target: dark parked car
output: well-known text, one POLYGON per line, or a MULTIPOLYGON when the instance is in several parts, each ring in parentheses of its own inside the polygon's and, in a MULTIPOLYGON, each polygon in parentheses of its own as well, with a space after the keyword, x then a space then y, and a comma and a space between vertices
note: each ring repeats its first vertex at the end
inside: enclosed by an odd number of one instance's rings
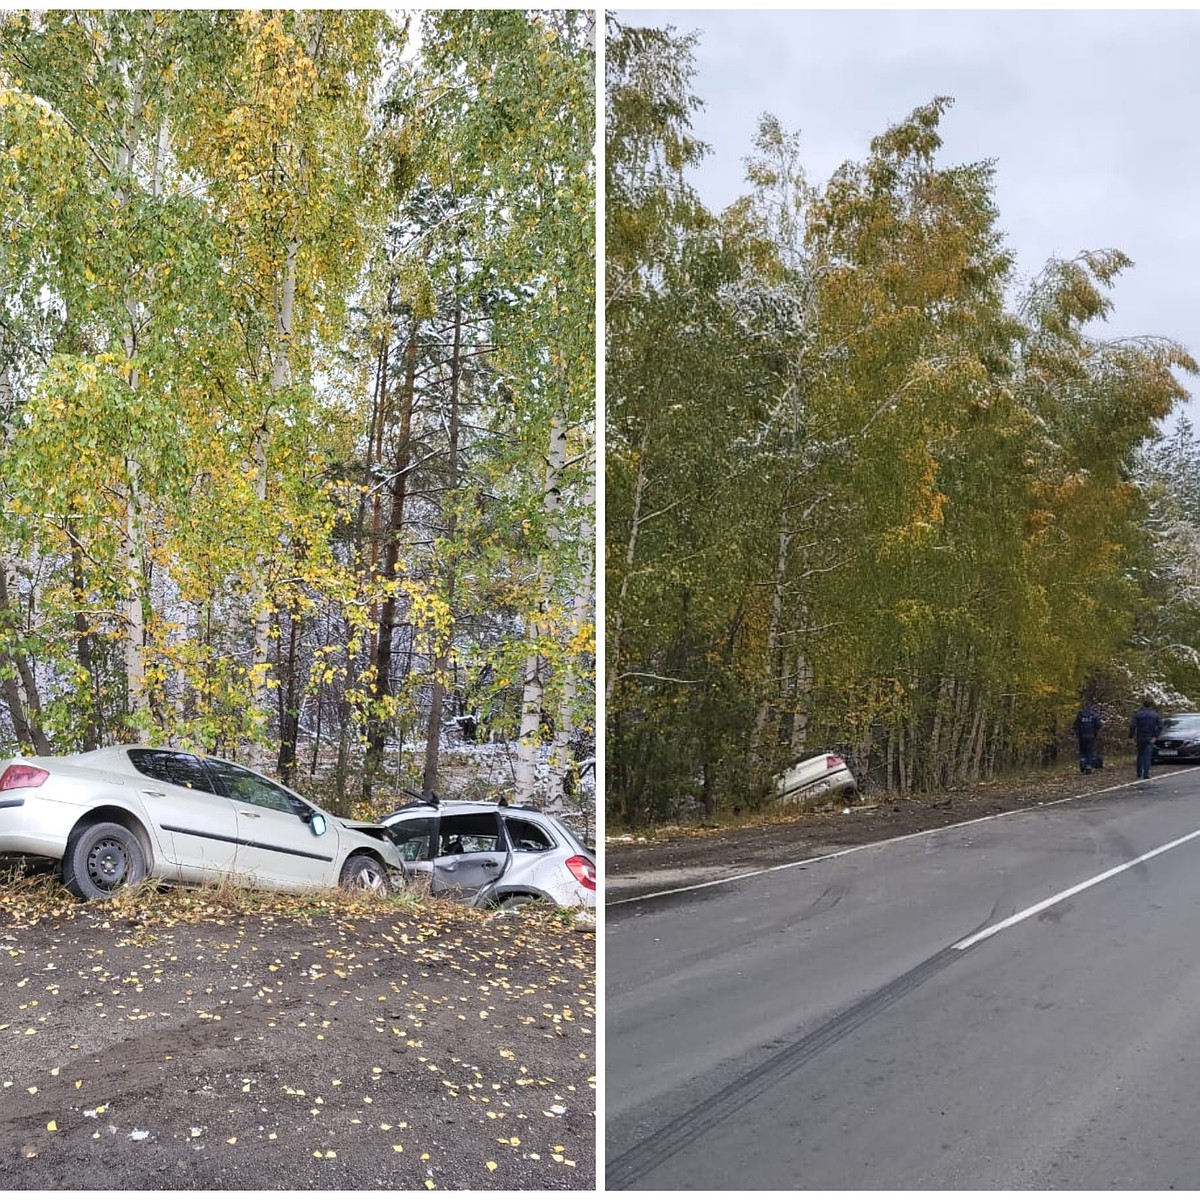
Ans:
POLYGON ((1154 758, 1155 762, 1200 761, 1200 713, 1179 713, 1164 718, 1162 732, 1154 741, 1154 758))

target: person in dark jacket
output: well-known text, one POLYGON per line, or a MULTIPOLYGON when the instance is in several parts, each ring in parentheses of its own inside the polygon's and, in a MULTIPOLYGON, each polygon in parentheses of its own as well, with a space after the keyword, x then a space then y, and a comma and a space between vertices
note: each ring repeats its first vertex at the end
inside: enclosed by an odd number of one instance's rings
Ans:
POLYGON ((1085 702, 1074 719, 1073 728, 1078 740, 1079 760, 1081 773, 1089 773, 1101 765, 1101 761, 1097 748, 1097 742, 1102 723, 1101 716, 1093 704, 1085 702))
POLYGON ((1141 707, 1134 714, 1130 722, 1129 736, 1136 739, 1137 754, 1136 767, 1138 779, 1149 779, 1153 756, 1154 740, 1162 731, 1162 721, 1150 698, 1144 698, 1141 707))

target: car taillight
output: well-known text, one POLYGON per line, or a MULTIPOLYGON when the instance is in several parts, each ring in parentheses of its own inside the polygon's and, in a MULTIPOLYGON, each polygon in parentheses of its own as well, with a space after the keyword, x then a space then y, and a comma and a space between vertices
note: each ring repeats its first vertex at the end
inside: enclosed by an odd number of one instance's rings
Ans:
POLYGON ((580 856, 572 856, 566 860, 566 865, 576 880, 586 888, 595 891, 597 881, 595 865, 587 858, 580 856))
POLYGON ((43 769, 28 765, 12 764, 0 776, 0 792, 22 788, 38 787, 49 777, 49 773, 43 769))
POLYGON ((826 770, 832 770, 844 765, 844 761, 840 756, 834 755, 826 755, 826 770))

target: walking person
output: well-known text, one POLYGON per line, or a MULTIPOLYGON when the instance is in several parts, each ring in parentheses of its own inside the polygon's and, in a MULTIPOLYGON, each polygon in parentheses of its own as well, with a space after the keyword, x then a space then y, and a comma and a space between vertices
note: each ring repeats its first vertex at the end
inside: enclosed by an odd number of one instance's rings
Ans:
POLYGON ((1090 773, 1101 766, 1101 760, 1097 750, 1097 740, 1103 723, 1099 713, 1093 704, 1085 700, 1073 722, 1073 729, 1077 737, 1080 769, 1082 773, 1090 773))
POLYGON ((1154 747, 1154 740, 1162 730, 1162 720, 1150 698, 1144 698, 1141 707, 1134 713, 1130 723, 1129 736, 1136 739, 1137 754, 1136 765, 1138 779, 1149 779, 1154 747))

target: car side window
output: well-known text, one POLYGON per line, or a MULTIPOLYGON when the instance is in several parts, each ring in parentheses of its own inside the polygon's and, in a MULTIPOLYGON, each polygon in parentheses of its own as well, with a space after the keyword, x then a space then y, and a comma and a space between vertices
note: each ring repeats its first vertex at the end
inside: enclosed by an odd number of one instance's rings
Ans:
POLYGON ((414 817, 387 826, 389 836, 398 848, 404 862, 421 862, 429 859, 435 824, 435 817, 414 817))
POLYGON ((488 853, 496 850, 499 840, 499 829, 496 815, 489 813, 443 815, 440 822, 438 856, 478 853, 488 853))
POLYGON ((299 805, 286 790, 258 776, 249 770, 221 760, 209 759, 208 763, 227 795, 234 801, 299 816, 303 815, 299 805))
POLYGON ((177 786, 211 793, 215 788, 203 762, 194 755, 173 751, 132 749, 127 752, 131 762, 140 773, 157 780, 177 786))
POLYGON ((540 853, 554 848, 554 843, 545 829, 531 821, 514 817, 505 817, 505 826, 510 843, 514 851, 540 853))

